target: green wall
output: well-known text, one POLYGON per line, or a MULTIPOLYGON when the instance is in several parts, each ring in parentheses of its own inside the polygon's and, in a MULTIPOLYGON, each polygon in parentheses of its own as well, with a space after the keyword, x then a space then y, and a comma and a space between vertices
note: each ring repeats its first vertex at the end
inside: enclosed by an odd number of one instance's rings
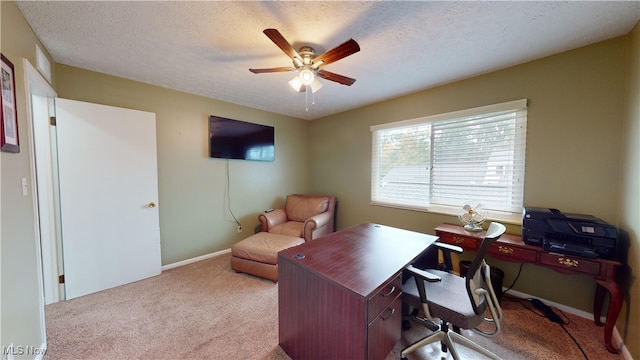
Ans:
POLYGON ((57 80, 55 85, 58 97, 152 112, 156 114, 158 161, 159 204, 162 264, 169 264, 217 251, 229 249, 233 243, 253 233, 258 225, 258 215, 262 210, 283 205, 285 196, 290 193, 307 193, 310 189, 307 147, 307 121, 283 116, 172 90, 58 64, 56 68, 57 80), (276 158, 274 162, 228 160, 231 209, 243 228, 243 233, 237 235, 236 224, 227 207, 226 178, 226 160, 208 158, 208 115, 220 116, 275 126, 276 158))
MULTIPOLYGON (((592 214, 612 223, 617 224, 620 174, 621 141, 626 90, 627 62, 629 37, 615 39, 469 79, 464 80, 313 121, 310 128, 313 189, 334 192, 340 201, 338 224, 341 228, 367 221, 432 233, 434 227, 445 221, 457 223, 457 218, 426 212, 410 211, 370 205, 371 143, 370 126, 525 98, 529 99, 525 189, 525 206, 553 207, 568 212, 592 214)), ((592 310, 595 285, 590 277, 579 275, 565 275, 526 263, 514 289, 589 312, 592 310)), ((506 272, 505 285, 512 284, 518 269, 518 264, 491 261, 506 272)), ((519 225, 510 224, 509 232, 520 233, 519 225)))

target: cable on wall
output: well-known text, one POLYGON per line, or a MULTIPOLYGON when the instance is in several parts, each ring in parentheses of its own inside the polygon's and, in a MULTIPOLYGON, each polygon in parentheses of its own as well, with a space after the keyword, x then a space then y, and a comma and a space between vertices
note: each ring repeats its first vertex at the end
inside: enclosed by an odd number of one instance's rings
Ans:
POLYGON ((240 222, 237 219, 234 214, 231 206, 230 189, 230 179, 229 160, 227 159, 225 160, 226 166, 226 177, 227 207, 229 212, 238 226, 241 226, 240 222))
POLYGON ((523 265, 523 263, 520 263, 518 272, 512 283, 507 289, 503 291, 503 295, 504 295, 510 290, 511 290, 516 283, 519 278, 522 271, 523 265))

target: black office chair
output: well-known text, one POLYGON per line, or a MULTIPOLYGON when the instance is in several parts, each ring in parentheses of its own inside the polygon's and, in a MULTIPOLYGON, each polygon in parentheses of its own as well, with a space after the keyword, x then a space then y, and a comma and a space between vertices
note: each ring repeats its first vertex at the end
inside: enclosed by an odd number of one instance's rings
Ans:
POLYGON ((409 278, 403 285, 403 302, 417 309, 422 308, 425 318, 418 317, 415 313, 410 319, 430 329, 433 333, 402 350, 401 357, 405 360, 407 355, 419 348, 435 342, 441 342, 443 351, 450 351, 454 359, 459 359, 458 353, 453 345, 453 342, 466 346, 493 359, 501 358, 458 333, 459 329, 471 329, 486 336, 496 336, 501 329, 502 310, 492 286, 490 276, 490 267, 486 263, 484 259, 490 245, 506 231, 506 227, 501 223, 492 222, 467 272, 467 276, 463 278, 449 272, 440 270, 421 270, 411 265, 405 268, 406 273, 411 275, 413 279, 409 278), (476 328, 484 322, 493 323, 493 331, 482 331, 476 328), (449 330, 451 324, 456 331, 449 330), (484 317, 488 310, 490 317, 484 317))

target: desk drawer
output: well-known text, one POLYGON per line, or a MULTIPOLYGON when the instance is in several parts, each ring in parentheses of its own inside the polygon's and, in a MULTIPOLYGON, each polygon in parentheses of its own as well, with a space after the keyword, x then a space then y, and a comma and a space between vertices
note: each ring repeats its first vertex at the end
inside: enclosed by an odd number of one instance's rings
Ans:
POLYGON ((401 294, 402 284, 401 275, 394 278, 381 287, 369 300, 367 314, 368 318, 367 323, 371 322, 374 319, 384 310, 386 309, 397 296, 401 294))
POLYGON ((450 244, 459 246, 467 250, 471 250, 475 251, 478 247, 478 240, 473 238, 449 233, 441 232, 437 232, 437 234, 440 238, 440 241, 450 244))
POLYGON ((488 252, 490 256, 508 261, 523 262, 536 263, 536 250, 525 249, 521 247, 511 245, 507 243, 497 242, 490 246, 488 252))
POLYGON ((601 273, 601 264, 597 261, 565 255, 541 252, 540 255, 540 263, 562 272, 580 272, 596 276, 601 273))
POLYGON ((401 339, 402 303, 402 296, 400 295, 392 303, 387 306, 383 312, 368 325, 367 344, 367 359, 385 359, 394 346, 401 339))

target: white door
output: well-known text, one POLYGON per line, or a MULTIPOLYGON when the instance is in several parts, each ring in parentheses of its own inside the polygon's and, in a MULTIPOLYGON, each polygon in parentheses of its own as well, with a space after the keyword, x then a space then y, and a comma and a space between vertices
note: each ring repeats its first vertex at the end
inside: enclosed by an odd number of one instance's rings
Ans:
POLYGON ((57 98, 56 103, 56 120, 63 254, 66 300, 161 274, 160 240, 158 206, 155 114, 147 112, 81 102, 57 98))

